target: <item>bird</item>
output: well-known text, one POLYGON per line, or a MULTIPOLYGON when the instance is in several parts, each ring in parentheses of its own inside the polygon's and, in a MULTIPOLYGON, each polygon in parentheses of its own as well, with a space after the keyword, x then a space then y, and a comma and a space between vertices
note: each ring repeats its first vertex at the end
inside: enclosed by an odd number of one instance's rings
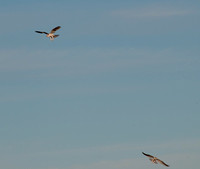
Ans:
POLYGON ((61 28, 61 26, 56 26, 58 27, 53 28, 50 33, 39 31, 34 31, 37 33, 46 34, 46 37, 50 37, 50 40, 55 40, 53 39, 57 37, 60 35, 54 35, 54 34, 57 30, 61 28))
POLYGON ((169 167, 169 165, 165 163, 156 157, 153 156, 145 153, 143 152, 142 152, 145 156, 149 157, 149 160, 153 162, 155 164, 159 163, 158 162, 163 165, 167 167, 169 167))

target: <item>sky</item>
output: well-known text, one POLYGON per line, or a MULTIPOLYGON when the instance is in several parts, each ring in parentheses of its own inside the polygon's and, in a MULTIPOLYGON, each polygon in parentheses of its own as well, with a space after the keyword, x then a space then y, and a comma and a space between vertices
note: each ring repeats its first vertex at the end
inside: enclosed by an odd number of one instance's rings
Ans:
POLYGON ((1 1, 0 10, 1 29, 0 34, 0 131, 0 169, 147 169, 164 168, 165 166, 153 164, 141 153, 143 152, 154 155, 170 165, 171 169, 179 169, 198 168, 198 162, 200 158, 200 115, 199 111, 200 105, 200 57, 199 41, 200 37, 200 0, 139 0, 103 0, 99 1, 85 0, 50 1, 38 0, 8 0, 1 1), (55 26, 62 26, 56 33, 61 35, 51 42, 45 35, 35 33, 36 30, 49 32, 55 26))

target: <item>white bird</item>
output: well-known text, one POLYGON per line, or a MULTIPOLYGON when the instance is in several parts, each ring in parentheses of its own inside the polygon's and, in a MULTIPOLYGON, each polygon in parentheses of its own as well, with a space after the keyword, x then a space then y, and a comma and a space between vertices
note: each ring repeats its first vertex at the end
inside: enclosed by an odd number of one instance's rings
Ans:
POLYGON ((158 161, 159 163, 168 167, 169 167, 169 165, 165 163, 156 157, 153 156, 145 153, 143 152, 142 152, 145 156, 149 157, 149 160, 156 164, 157 164, 158 161))
POLYGON ((37 33, 46 34, 46 37, 50 37, 50 40, 55 40, 53 39, 57 37, 60 35, 54 35, 54 34, 57 30, 61 28, 62 27, 58 26, 54 28, 53 28, 50 33, 38 31, 34 31, 37 33))

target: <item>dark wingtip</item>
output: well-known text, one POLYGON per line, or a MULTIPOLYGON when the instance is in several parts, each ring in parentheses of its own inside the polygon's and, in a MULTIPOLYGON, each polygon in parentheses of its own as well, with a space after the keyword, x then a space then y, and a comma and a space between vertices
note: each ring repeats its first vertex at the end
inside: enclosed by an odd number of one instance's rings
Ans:
POLYGON ((167 167, 170 167, 170 165, 166 164, 167 167))

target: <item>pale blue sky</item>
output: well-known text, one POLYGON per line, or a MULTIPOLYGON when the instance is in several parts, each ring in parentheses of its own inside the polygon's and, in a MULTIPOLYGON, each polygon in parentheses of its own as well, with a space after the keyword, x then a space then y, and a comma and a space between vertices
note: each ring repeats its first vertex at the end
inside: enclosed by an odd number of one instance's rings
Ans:
POLYGON ((200 61, 199 57, 200 21, 200 1, 194 0, 170 0, 166 1, 158 0, 143 0, 139 1, 131 0, 109 0, 93 1, 89 0, 51 1, 36 0, 32 1, 18 1, 10 0, 1 2, 0 9, 1 30, 0 35, 0 75, 1 79, 0 88, 0 103, 1 107, 0 130, 0 169, 134 169, 132 168, 143 169, 163 168, 164 166, 151 164, 141 153, 143 151, 157 156, 176 169, 198 168, 197 162, 200 158, 200 115, 199 111, 200 105, 200 61), (49 31, 59 24, 62 28, 57 32, 60 36, 52 42, 45 35, 35 34, 34 30, 49 31))

